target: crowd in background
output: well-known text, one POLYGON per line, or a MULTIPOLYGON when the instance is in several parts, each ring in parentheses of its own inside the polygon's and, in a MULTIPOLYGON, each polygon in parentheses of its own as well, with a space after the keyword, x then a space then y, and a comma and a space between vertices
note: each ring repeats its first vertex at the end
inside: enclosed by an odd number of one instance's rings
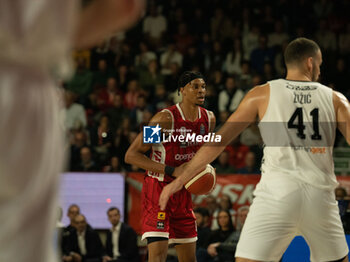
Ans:
MULTIPOLYGON (((101 171, 105 172, 138 171, 137 167, 125 165, 123 158, 128 147, 140 131, 140 127, 147 123, 156 112, 181 100, 177 89, 178 77, 184 70, 193 70, 202 72, 208 85, 205 106, 217 116, 217 129, 237 107, 244 96, 251 88, 272 79, 285 77, 285 69, 283 59, 283 52, 288 42, 292 39, 303 36, 314 39, 321 47, 323 54, 323 62, 320 82, 342 92, 349 98, 350 94, 346 84, 346 78, 349 72, 350 54, 350 2, 346 0, 289 1, 239 0, 197 0, 179 1, 148 1, 145 16, 132 30, 112 36, 92 49, 75 51, 76 72, 69 82, 63 83, 65 94, 67 135, 69 139, 71 156, 68 169, 72 171, 101 171)), ((257 125, 253 124, 233 141, 214 163, 218 173, 260 173, 259 167, 262 155, 262 142, 257 125)), ((337 139, 337 146, 344 146, 344 141, 337 139)))
MULTIPOLYGON (((111 225, 104 238, 89 224, 89 218, 83 215, 78 205, 74 204, 69 206, 66 214, 70 220, 70 225, 64 225, 60 222, 63 214, 61 209, 57 226, 59 229, 59 245, 58 250, 62 253, 62 262, 105 262, 113 260, 113 262, 136 262, 147 261, 147 252, 145 255, 141 250, 142 244, 138 243, 137 239, 137 235, 133 228, 128 225, 126 221, 121 222, 120 212, 118 208, 114 207, 110 207, 107 211, 106 217, 109 221, 111 225)), ((203 204, 194 208, 194 213, 196 218, 198 239, 196 243, 196 257, 198 262, 223 262, 234 261, 234 256, 239 237, 246 218, 249 211, 249 206, 242 206, 235 210, 229 194, 222 194, 219 198, 209 194, 204 200, 203 204)), ((345 233, 349 235, 350 229, 350 218, 349 197, 344 187, 337 187, 335 192, 345 233)), ((169 248, 167 262, 178 262, 174 253, 169 248)))
MULTIPOLYGON (((66 214, 70 221, 69 225, 63 225, 61 221, 63 214, 63 210, 59 209, 59 215, 57 223, 58 235, 58 251, 61 253, 61 262, 136 262, 147 261, 147 253, 143 256, 137 239, 137 235, 133 228, 128 225, 127 222, 122 222, 119 209, 115 207, 110 207, 105 214, 111 225, 107 231, 96 231, 89 222, 89 218, 84 216, 77 204, 71 204, 68 209, 66 214), (105 237, 101 237, 104 232, 105 237)), ((196 256, 198 262, 211 262, 218 261, 223 262, 230 261, 234 261, 234 255, 241 231, 249 210, 249 206, 242 206, 235 212, 229 195, 224 194, 218 199, 211 195, 206 197, 204 205, 195 207, 194 212, 196 219, 198 236, 198 240, 196 244, 196 256)), ((169 250, 167 261, 172 262, 176 262, 177 258, 169 250)))

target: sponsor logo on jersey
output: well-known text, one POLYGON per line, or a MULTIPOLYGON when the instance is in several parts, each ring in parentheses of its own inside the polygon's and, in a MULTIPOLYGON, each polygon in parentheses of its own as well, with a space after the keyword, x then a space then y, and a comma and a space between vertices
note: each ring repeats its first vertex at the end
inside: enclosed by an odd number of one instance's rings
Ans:
POLYGON ((160 129, 159 124, 156 125, 158 126, 144 126, 143 129, 143 143, 147 143, 145 144, 152 143, 160 143, 161 141, 161 131, 160 133, 161 127, 160 129))
POLYGON ((316 154, 325 154, 327 153, 326 148, 327 147, 317 147, 301 146, 292 146, 291 148, 296 151, 300 151, 301 150, 309 153, 316 154))
POLYGON ((193 153, 183 154, 176 154, 175 156, 175 160, 180 161, 190 160, 194 157, 195 153, 196 152, 191 152, 193 153))
POLYGON ((157 229, 164 229, 164 222, 162 221, 157 221, 157 229))
POLYGON ((160 220, 165 220, 166 215, 165 212, 158 212, 157 218, 160 220))
POLYGON ((305 91, 314 90, 318 88, 316 85, 309 85, 301 86, 289 83, 287 83, 286 86, 288 89, 299 91, 305 91))

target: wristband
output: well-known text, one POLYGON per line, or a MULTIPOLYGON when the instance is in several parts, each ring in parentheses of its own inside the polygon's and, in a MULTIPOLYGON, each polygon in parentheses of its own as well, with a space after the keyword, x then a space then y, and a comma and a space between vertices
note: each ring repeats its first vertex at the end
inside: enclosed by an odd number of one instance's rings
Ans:
POLYGON ((167 165, 166 165, 164 171, 166 175, 172 176, 173 172, 174 174, 175 168, 167 165))

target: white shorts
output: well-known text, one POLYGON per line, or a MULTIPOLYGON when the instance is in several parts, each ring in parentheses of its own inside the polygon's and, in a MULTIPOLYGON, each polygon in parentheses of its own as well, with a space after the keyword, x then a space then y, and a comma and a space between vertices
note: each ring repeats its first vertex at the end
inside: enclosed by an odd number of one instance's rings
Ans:
POLYGON ((302 235, 310 247, 311 255, 311 261, 331 261, 340 259, 344 257, 348 254, 348 248, 345 237, 334 192, 330 191, 322 190, 305 183, 293 181, 289 179, 277 179, 280 180, 267 183, 259 183, 256 190, 254 199, 249 212, 240 237, 235 256, 254 260, 265 261, 279 261, 290 243, 296 235, 302 235))
POLYGON ((57 193, 59 177, 62 170, 64 144, 63 139, 63 127, 59 121, 59 94, 51 81, 40 72, 36 72, 32 69, 13 65, 5 66, 0 64, 0 184, 0 261, 13 261, 20 262, 24 261, 47 262, 57 261, 54 250, 54 237, 55 223, 57 216, 57 193))

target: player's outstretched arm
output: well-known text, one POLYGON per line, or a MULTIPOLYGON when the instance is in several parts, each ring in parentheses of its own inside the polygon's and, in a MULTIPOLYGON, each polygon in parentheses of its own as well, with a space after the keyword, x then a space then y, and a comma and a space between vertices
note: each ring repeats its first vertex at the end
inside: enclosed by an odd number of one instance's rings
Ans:
POLYGON ((82 10, 77 22, 74 38, 74 48, 88 48, 102 41, 112 33, 128 29, 130 27, 136 23, 140 18, 144 10, 145 0, 95 0, 85 8, 82 10))
POLYGON ((334 91, 333 94, 333 102, 336 114, 337 126, 340 131, 345 138, 348 144, 350 145, 350 107, 349 102, 346 97, 342 94, 338 92, 334 91))
POLYGON ((174 174, 177 178, 165 187, 160 195, 159 204, 161 209, 164 210, 170 196, 181 189, 183 185, 203 169, 205 165, 215 160, 218 156, 232 140, 238 136, 250 123, 255 122, 259 112, 259 106, 266 102, 266 99, 269 94, 269 87, 265 85, 266 86, 259 86, 251 90, 245 97, 236 111, 229 118, 220 130, 216 134, 221 136, 221 143, 215 143, 213 142, 204 144, 197 152, 191 161, 176 168, 174 174))
MULTIPOLYGON (((143 132, 141 132, 133 142, 128 149, 125 155, 125 162, 129 164, 135 165, 145 170, 149 170, 158 173, 164 173, 165 164, 160 163, 152 160, 144 154, 152 148, 152 144, 147 144, 143 143, 143 132)), ((150 120, 149 126, 155 126, 158 124, 163 129, 171 130, 172 124, 172 119, 170 113, 166 112, 159 112, 150 120)))

